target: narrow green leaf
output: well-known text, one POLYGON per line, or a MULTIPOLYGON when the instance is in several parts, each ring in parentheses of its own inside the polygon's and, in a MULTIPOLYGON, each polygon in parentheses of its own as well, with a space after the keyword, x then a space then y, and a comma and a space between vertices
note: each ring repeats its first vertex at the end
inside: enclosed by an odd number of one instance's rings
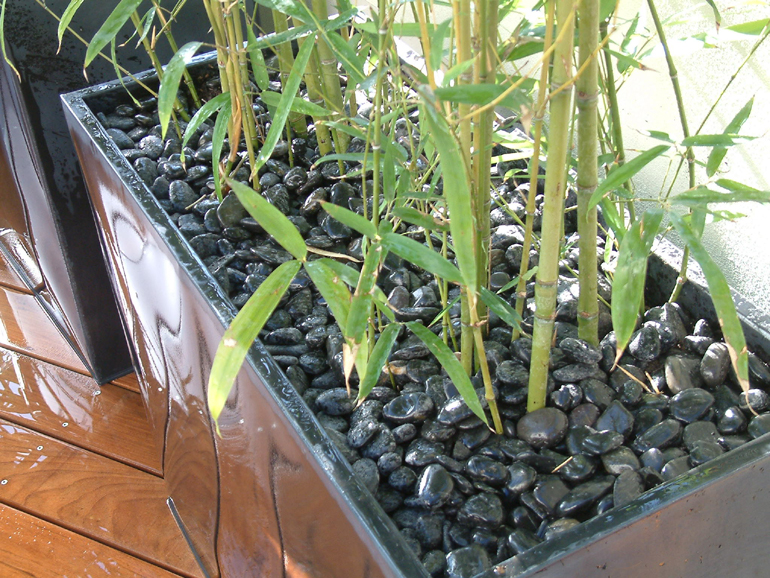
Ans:
MULTIPOLYGON (((393 24, 393 32, 394 36, 403 37, 421 37, 421 30, 419 24, 415 22, 402 22, 393 24)), ((378 33, 375 27, 374 34, 378 33)))
POLYGON ((222 201, 221 180, 219 166, 225 139, 227 134, 228 126, 232 113, 231 101, 228 99, 223 105, 217 116, 212 136, 212 169, 216 195, 219 200, 222 201))
POLYGON ((635 329, 637 319, 643 299, 648 257, 663 214, 660 209, 646 211, 641 219, 632 224, 621 242, 619 255, 612 286, 612 320, 617 342, 617 359, 620 357, 628 344, 635 329))
POLYGON ((155 17, 157 9, 154 5, 145 14, 140 21, 142 31, 141 35, 137 40, 137 47, 145 40, 149 33, 152 27, 152 23, 155 17))
POLYGON ((445 225, 438 222, 432 217, 413 208, 403 206, 405 207, 397 207, 393 209, 392 214, 397 217, 407 222, 421 227, 428 231, 438 230, 439 231, 448 231, 448 227, 445 225))
POLYGON ((446 87, 450 85, 451 81, 455 79, 461 75, 468 69, 472 66, 475 61, 474 59, 470 59, 463 62, 461 62, 453 66, 445 73, 442 85, 446 87))
MULTIPOLYGON (((268 34, 260 37, 253 42, 249 39, 247 47, 248 51, 259 49, 272 49, 278 45, 296 40, 305 36, 316 30, 315 25, 304 25, 291 28, 286 32, 268 34)), ((359 10, 354 8, 354 9, 346 11, 333 19, 323 23, 322 29, 326 31, 331 31, 336 30, 347 24, 354 16, 358 14, 359 10)))
POLYGON ((141 4, 142 0, 121 0, 93 37, 88 46, 84 63, 84 67, 88 66, 105 46, 114 38, 136 9, 141 4))
POLYGON ((247 48, 255 81, 261 91, 266 91, 269 86, 269 79, 266 64, 261 49, 257 48, 257 39, 251 26, 247 26, 247 48))
POLYGON ((707 4, 711 7, 714 14, 714 17, 717 30, 721 27, 721 23, 722 21, 720 13, 716 4, 714 0, 706 0, 707 4))
MULTIPOLYGON (((333 113, 322 106, 311 102, 297 96, 292 102, 291 107, 291 111, 314 117, 324 117, 329 116, 333 113)), ((266 91, 261 93, 260 97, 266 104, 276 110, 278 109, 282 95, 278 92, 266 91)))
MULTIPOLYGON (((753 107, 754 98, 753 95, 730 122, 725 129, 726 134, 738 133, 750 115, 753 107)), ((717 172, 727 152, 726 147, 715 147, 709 155, 707 162, 707 176, 711 177, 717 172)))
POLYGON ((268 234, 293 256, 300 261, 305 261, 307 254, 307 247, 301 235, 293 223, 273 205, 250 187, 242 183, 228 179, 227 182, 243 206, 268 234))
POLYGON ((58 25, 57 34, 59 45, 58 43, 57 54, 61 49, 61 45, 64 33, 72 20, 75 14, 82 4, 83 4, 84 0, 71 0, 62 15, 58 25))
POLYGON ((605 194, 614 190, 621 186, 632 177, 653 160, 658 157, 670 148, 670 145, 659 145, 644 152, 622 165, 617 166, 611 170, 604 181, 602 181, 592 195, 589 202, 589 209, 597 205, 601 200, 605 194))
POLYGON ((510 62, 511 62, 537 54, 543 51, 544 45, 543 39, 539 38, 526 38, 519 42, 510 50, 504 53, 504 60, 510 62))
POLYGON ((770 23, 770 18, 765 18, 757 20, 741 23, 726 27, 726 29, 740 34, 755 36, 761 35, 770 23))
POLYGON ((675 228, 690 249, 692 255, 699 264, 706 278, 710 293, 730 356, 741 386, 744 391, 749 390, 748 359, 748 353, 742 327, 736 311, 728 283, 718 265, 714 262, 698 237, 681 217, 672 213, 670 219, 675 228))
MULTIPOLYGON (((446 121, 435 108, 432 95, 423 88, 422 96, 426 103, 422 108, 429 138, 435 145, 440 156, 443 175, 444 193, 449 210, 450 228, 455 249, 455 253, 463 281, 472 293, 476 293, 478 285, 474 247, 475 224, 473 218, 469 180, 464 159, 446 121)), ((448 276, 437 273, 449 281, 448 276)))
MULTIPOLYGON (((436 88, 435 94, 439 99, 462 104, 471 104, 484 105, 496 99, 507 89, 507 85, 491 84, 471 84, 436 88)), ((533 79, 528 79, 519 87, 501 101, 500 105, 518 111, 522 105, 528 105, 532 102, 529 94, 534 85, 533 79)))
POLYGON ((172 58, 169 63, 165 68, 163 77, 158 94, 158 111, 161 127, 162 137, 165 138, 165 134, 167 130, 179 86, 182 76, 186 69, 187 65, 202 44, 201 42, 189 42, 180 48, 172 58))
POLYGON ((339 327, 343 328, 347 326, 349 310, 352 298, 351 294, 342 278, 321 260, 305 262, 305 268, 317 288, 327 303, 332 312, 339 327))
POLYGON ((288 15, 303 22, 310 23, 313 21, 313 16, 309 9, 303 2, 296 0, 259 0, 258 3, 269 8, 288 15))
POLYGON ((376 384, 382 371, 383 367, 386 363, 399 332, 401 325, 396 323, 391 323, 383 330, 370 355, 366 370, 365 377, 360 381, 359 388, 358 399, 363 400, 372 390, 376 384))
POLYGON ((207 396, 209 410, 216 424, 224 407, 235 380, 250 347, 277 306, 292 280, 298 272, 301 266, 300 261, 289 261, 276 268, 265 281, 261 284, 250 298, 225 332, 214 359, 209 379, 207 396))
MULTIPOLYGON (((184 132, 182 143, 182 149, 184 149, 192 136, 208 118, 218 111, 224 106, 230 102, 230 93, 226 92, 218 95, 202 105, 190 120, 184 132)), ((181 154, 181 161, 185 163, 184 151, 181 154)))
POLYGON ((488 422, 475 390, 462 365, 455 355, 443 341, 424 326, 416 322, 410 322, 405 325, 425 344, 447 373, 468 407, 486 424, 488 422))
POLYGON ((498 295, 492 292, 485 287, 481 287, 480 292, 481 300, 486 304, 489 309, 497 315, 509 326, 515 329, 520 329, 521 317, 511 305, 498 295))
POLYGON ((395 197, 396 181, 396 169, 397 163, 395 157, 395 147, 386 147, 382 167, 382 184, 386 203, 392 202, 395 197))
POLYGON ((439 70, 442 64, 444 49, 444 44, 452 23, 452 19, 450 18, 439 24, 432 32, 430 40, 431 55, 430 56, 430 65, 433 70, 439 70))
MULTIPOLYGON (((342 279, 349 286, 355 288, 358 283, 360 272, 340 262, 327 258, 323 258, 318 261, 322 262, 342 279)), ((389 306, 387 297, 379 286, 375 285, 373 289, 374 302, 387 318, 392 321, 396 318, 389 306)))
POLYGON ((395 253, 401 257, 433 274, 453 283, 463 284, 463 277, 460 272, 455 266, 442 256, 418 241, 393 233, 382 234, 382 245, 387 249, 395 253))
POLYGON ((701 146, 712 147, 717 146, 724 147, 737 145, 753 140, 758 137, 735 134, 712 134, 710 135, 694 135, 686 138, 681 141, 682 146, 701 146))
POLYGON ((336 56, 349 76, 349 80, 352 81, 353 87, 363 82, 365 75, 363 68, 363 63, 354 48, 347 44, 338 32, 328 32, 324 37, 328 40, 330 45, 336 56))
POLYGON ((322 202, 322 208, 330 215, 337 220, 370 239, 374 239, 377 235, 377 230, 373 223, 362 216, 345 208, 329 202, 322 202))
POLYGON ((765 203, 770 202, 770 191, 762 191, 748 187, 734 192, 722 192, 711 189, 705 186, 700 186, 693 190, 683 192, 672 198, 672 204, 693 207, 700 207, 705 208, 710 203, 753 202, 761 202, 765 203))
POLYGON ((270 157, 277 143, 283 135, 285 125, 291 110, 291 105, 295 97, 312 52, 315 43, 314 38, 310 37, 305 41, 300 49, 288 78, 271 124, 268 134, 252 169, 252 173, 256 174, 270 157))

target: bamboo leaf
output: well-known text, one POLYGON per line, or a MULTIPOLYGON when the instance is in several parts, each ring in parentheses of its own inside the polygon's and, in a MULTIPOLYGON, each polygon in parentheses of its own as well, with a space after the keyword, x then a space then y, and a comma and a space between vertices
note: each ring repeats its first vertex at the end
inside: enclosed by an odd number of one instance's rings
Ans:
POLYGON ((488 423, 486 416, 468 375, 455 355, 443 341, 418 322, 410 322, 405 325, 425 344, 447 373, 468 407, 486 424, 488 423))
POLYGON ((714 14, 714 17, 717 30, 721 27, 721 23, 722 21, 720 13, 716 4, 714 0, 706 0, 707 4, 711 7, 714 14))
POLYGON ((84 64, 84 68, 88 66, 105 46, 115 37, 123 26, 142 2, 142 0, 121 0, 93 37, 87 48, 84 64))
POLYGON ((161 126, 162 139, 164 138, 167 130, 180 82, 188 64, 196 52, 202 44, 201 42, 189 42, 180 48, 171 59, 165 69, 163 77, 158 94, 158 113, 161 126))
POLYGON ((266 64, 261 49, 257 48, 257 39, 251 26, 247 26, 247 48, 255 81, 261 91, 266 91, 269 86, 269 79, 266 64))
POLYGON ((748 361, 748 353, 742 327, 736 311, 728 283, 719 268, 710 256, 698 237, 684 220, 676 214, 671 214, 670 219, 676 230, 689 247, 692 255, 699 264, 706 278, 709 290, 729 353, 741 387, 746 392, 749 388, 748 361))
POLYGON ((350 88, 363 82, 365 75, 363 69, 363 63, 359 56, 354 48, 347 44, 347 43, 338 32, 330 32, 324 35, 329 42, 335 55, 343 66, 353 84, 350 88))
POLYGON ((430 40, 431 48, 430 61, 430 65, 433 70, 439 70, 442 64, 444 49, 444 44, 452 23, 452 19, 450 18, 439 24, 432 32, 430 40))
MULTIPOLYGON (((326 258, 322 258, 321 261, 344 281, 348 285, 355 288, 358 283, 360 272, 342 263, 326 258)), ((375 285, 373 288, 373 295, 375 304, 380 310, 390 321, 394 321, 395 317, 392 311, 389 307, 387 297, 379 286, 375 285)))
POLYGON ((258 4, 262 5, 305 22, 309 23, 313 21, 313 16, 308 7, 304 5, 301 1, 295 0, 258 0, 258 4))
MULTIPOLYGON (((305 36, 316 30, 315 25, 305 25, 294 27, 285 32, 268 34, 257 39, 253 42, 249 39, 247 47, 248 51, 259 49, 272 49, 278 45, 296 40, 305 36)), ((330 31, 338 29, 347 24, 360 11, 357 9, 353 9, 344 12, 335 18, 326 22, 322 23, 322 29, 326 31, 330 31)))
POLYGON ((770 18, 761 19, 737 24, 724 28, 727 30, 741 34, 753 36, 757 36, 763 33, 763 32, 770 23, 770 18))
POLYGON ((712 134, 710 135, 693 135, 682 140, 681 142, 682 146, 703 146, 712 147, 716 146, 723 147, 738 145, 753 140, 758 137, 735 134, 712 134))
POLYGON ((61 45, 64 33, 72 20, 75 14, 82 4, 83 4, 84 0, 71 0, 70 2, 64 11, 59 22, 57 31, 58 43, 57 54, 61 49, 61 45))
POLYGON ((215 190, 217 198, 221 201, 222 197, 221 188, 221 180, 219 166, 228 126, 232 113, 231 101, 228 99, 223 105, 217 116, 212 136, 212 165, 215 190))
POLYGON ((511 62, 537 54, 543 51, 544 43, 542 38, 528 38, 517 43, 513 49, 505 53, 505 60, 511 62))
POLYGON ((321 260, 305 262, 305 268, 309 275, 331 310, 339 327, 342 328, 347 326, 349 310, 352 298, 350 293, 342 278, 321 260))
MULTIPOLYGON (((507 85, 489 84, 470 84, 436 88, 435 94, 439 99, 462 104, 471 104, 484 105, 496 99, 507 89, 507 85)), ((518 111, 522 105, 529 105, 531 101, 529 94, 534 85, 533 79, 527 79, 520 87, 509 94, 499 104, 518 111)), ((514 81, 519 80, 514 77, 514 81)))
POLYGON ((293 223, 273 205, 250 187, 242 183, 228 179, 227 182, 243 206, 268 234, 293 256, 300 261, 305 261, 307 254, 307 247, 301 235, 293 223))
POLYGON ((292 280, 298 272, 301 266, 300 261, 289 261, 276 268, 252 295, 225 332, 214 359, 209 379, 207 396, 209 410, 215 423, 218 421, 234 382, 249 349, 263 327, 276 308, 292 280))
POLYGON ((332 203, 323 201, 322 208, 330 215, 337 220, 370 239, 374 239, 377 235, 377 230, 373 223, 362 216, 350 210, 332 203))
POLYGON ((621 357, 633 334, 643 299, 648 257, 664 213, 659 209, 647 210, 641 219, 632 224, 621 242, 619 255, 612 286, 612 320, 617 342, 617 360, 621 357))
MULTIPOLYGON (((292 102, 291 107, 291 111, 314 117, 324 117, 333 114, 328 109, 299 97, 296 97, 292 102)), ((266 91, 259 96, 269 106, 277 110, 280 104, 281 94, 276 92, 266 91)))
MULTIPOLYGON (((450 228, 455 249, 455 253, 463 281, 472 293, 476 293, 478 286, 474 237, 476 228, 473 218, 469 180, 465 163, 457 142, 451 133, 445 119, 440 115, 434 106, 433 97, 423 88, 422 95, 427 102, 423 109, 428 133, 440 156, 443 175, 444 193, 449 210, 450 220, 450 228)), ((452 280, 445 275, 435 273, 448 280, 452 280)))
POLYGON ((474 59, 470 59, 463 62, 461 62, 451 67, 444 75, 442 86, 450 86, 451 81, 455 79, 461 75, 468 69, 472 66, 475 61, 474 59))
POLYGON ((490 291, 485 287, 481 287, 480 292, 481 300, 486 304, 488 308, 502 319, 506 324, 515 329, 520 329, 521 317, 515 309, 510 306, 511 305, 498 295, 490 291))
POLYGON ((592 208, 598 204, 605 195, 621 186, 632 177, 653 160, 665 152, 671 145, 659 145, 642 153, 636 157, 622 165, 617 166, 609 172, 606 179, 602 181, 590 198, 588 209, 592 208))
POLYGON ((4 24, 6 8, 6 0, 0 0, 0 51, 5 62, 14 72, 19 81, 21 81, 21 77, 18 71, 7 54, 5 40, 5 29, 4 24))
POLYGON ((358 399, 363 401, 372 390, 376 384, 397 338, 401 325, 396 323, 391 323, 383 330, 370 355, 366 370, 365 377, 360 381, 359 388, 358 399))
POLYGON ((157 9, 154 5, 153 7, 149 9, 142 19, 140 21, 142 31, 141 36, 137 40, 137 47, 145 40, 149 33, 152 27, 152 23, 155 17, 157 9))
POLYGON ((756 202, 770 202, 770 191, 763 191, 747 187, 738 190, 727 192, 722 192, 711 189, 705 186, 700 186, 695 189, 681 193, 674 197, 671 202, 675 205, 706 208, 709 203, 756 202))
POLYGON ((409 238, 393 233, 385 233, 382 237, 382 244, 386 249, 395 253, 401 257, 433 274, 438 276, 450 282, 462 284, 464 278, 455 266, 442 256, 423 244, 409 238))
MULTIPOLYGON (((754 97, 752 96, 746 104, 741 109, 730 122, 725 129, 725 134, 738 133, 750 115, 753 107, 754 97)), ((707 176, 711 177, 717 172, 727 152, 726 147, 715 147, 711 152, 707 160, 707 176)))
POLYGON ((411 207, 395 207, 392 212, 393 215, 407 222, 421 227, 428 231, 438 230, 441 231, 448 231, 448 227, 444 224, 437 222, 434 218, 411 207))
POLYGON ((202 105, 190 120, 186 128, 183 136, 182 145, 181 162, 185 163, 184 148, 187 144, 192 136, 208 118, 218 111, 224 106, 230 102, 230 93, 226 92, 218 95, 202 105))
POLYGON ((295 97, 312 52, 314 45, 314 37, 306 40, 300 49, 288 78, 267 136, 252 169, 252 174, 256 174, 270 157, 277 143, 283 135, 285 125, 291 110, 291 105, 295 97))

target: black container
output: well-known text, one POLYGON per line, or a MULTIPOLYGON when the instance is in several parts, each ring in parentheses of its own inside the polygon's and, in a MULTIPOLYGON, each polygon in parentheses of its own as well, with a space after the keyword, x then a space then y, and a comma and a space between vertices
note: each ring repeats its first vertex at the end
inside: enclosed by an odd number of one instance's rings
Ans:
MULTIPOLYGON (((139 357, 143 389, 166 447, 165 462, 173 496, 187 525, 200 531, 195 545, 210 570, 232 577, 294 575, 296 566, 317 577, 388 576, 411 578, 428 576, 370 493, 363 489, 297 393, 259 342, 251 349, 220 420, 222 437, 214 436, 205 405, 206 382, 216 344, 236 312, 214 280, 95 119, 94 109, 122 98, 120 85, 110 84, 63 96, 68 123, 83 166, 121 308, 139 357), (179 482, 197 465, 199 475, 216 477, 216 485, 192 488, 179 482), (213 502, 216 511, 205 510, 213 502), (243 573, 246 567, 260 570, 243 573)), ((485 573, 485 578, 505 576, 659 576, 766 575, 763 545, 770 527, 770 440, 765 436, 656 488, 629 505, 612 510, 485 573)), ((653 258, 649 268, 648 297, 667 295, 677 274, 668 251, 672 247, 664 242, 667 252, 653 258)), ((749 346, 763 357, 770 351, 769 319, 741 303, 749 346)), ((703 286, 690 283, 682 294, 682 304, 700 316, 713 316, 713 310, 701 309, 709 300, 703 286)))
MULTIPOLYGON (((107 61, 98 57, 88 69, 88 80, 83 74, 83 63, 86 47, 69 32, 64 35, 61 50, 57 52, 57 20, 34 0, 7 0, 4 24, 8 55, 19 73, 20 78, 0 59, 0 162, 6 165, 3 176, 8 178, 0 190, 3 207, 20 204, 24 210, 0 216, 0 228, 10 228, 30 243, 41 277, 59 313, 51 317, 97 381, 102 383, 131 371, 132 363, 99 246, 98 237, 79 165, 61 110, 59 94, 115 78, 115 68, 107 61)), ((116 6, 114 2, 86 3, 76 14, 71 26, 88 41, 116 6)), ((208 26, 203 6, 189 2, 174 29, 180 46, 190 38, 205 38, 208 26)), ((149 58, 133 41, 118 50, 119 62, 133 73, 150 67, 149 58)), ((62 15, 70 0, 47 0, 46 7, 62 15)), ((164 41, 158 41, 158 54, 166 63, 172 54, 164 41)), ((119 43, 127 40, 131 34, 130 23, 118 36, 119 43)), ((36 279, 30 279, 29 289, 37 294, 36 279)), ((163 6, 173 7, 174 1, 164 0, 163 6)))

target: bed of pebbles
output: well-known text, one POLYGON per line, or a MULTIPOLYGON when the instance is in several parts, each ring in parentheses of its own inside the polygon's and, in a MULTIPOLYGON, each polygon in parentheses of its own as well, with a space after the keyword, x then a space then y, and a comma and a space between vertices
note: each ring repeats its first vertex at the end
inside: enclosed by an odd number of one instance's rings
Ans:
MULTIPOLYGON (((505 435, 495 435, 468 409, 425 345, 403 332, 389 360, 389 372, 359 408, 345 391, 342 370, 342 338, 324 301, 303 274, 297 276, 261 338, 359 477, 400 529, 403 536, 432 576, 470 577, 610 509, 628 504, 643 492, 770 431, 770 371, 756 356, 750 356, 751 390, 742 394, 731 374, 729 353, 709 323, 672 304, 647 310, 619 367, 612 369, 615 347, 608 309, 602 309, 602 346, 594 347, 576 338, 577 284, 568 271, 577 267, 577 250, 567 250, 559 288, 555 346, 552 351, 548 407, 526 415, 526 390, 531 343, 526 337, 511 343, 511 331, 492 314, 486 348, 504 422, 505 435)), ((237 306, 241 306, 277 265, 291 258, 247 213, 233 195, 217 201, 211 176, 212 128, 204 125, 192 140, 183 165, 179 139, 173 135, 162 141, 152 99, 139 109, 127 104, 100 118, 108 133, 237 306)), ((340 181, 336 162, 310 168, 317 157, 312 137, 280 143, 258 178, 264 196, 290 218, 310 246, 361 258, 360 241, 348 227, 329 217, 318 204, 322 199, 363 213, 360 182, 340 181), (290 148, 295 167, 288 166, 290 148)), ((432 321, 441 310, 434 278, 389 254, 378 279, 400 321, 432 321)), ((497 188, 491 245, 492 289, 501 289, 517 274, 522 252, 523 230, 511 215, 524 216, 524 207, 513 180, 497 188)), ((459 305, 449 310, 456 328, 459 324, 459 305)), ((396 136, 407 139, 406 126, 400 125, 396 136)), ((235 177, 246 181, 247 168, 240 168, 235 177)), ((609 300, 609 287, 603 282, 600 292, 609 300)), ((351 150, 363 150, 363 143, 353 140, 351 150)), ((257 114, 266 114, 266 108, 256 102, 257 114)), ((406 232, 420 239, 418 229, 406 232)), ((502 295, 512 300, 512 289, 502 295)))

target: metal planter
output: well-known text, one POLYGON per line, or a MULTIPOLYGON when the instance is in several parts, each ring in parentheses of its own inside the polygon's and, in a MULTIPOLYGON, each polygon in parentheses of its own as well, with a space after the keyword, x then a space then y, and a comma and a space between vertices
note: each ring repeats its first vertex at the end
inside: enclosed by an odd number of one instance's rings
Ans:
MULTIPOLYGON (((173 500, 206 572, 211 576, 428 577, 426 572, 374 498, 359 484, 306 405, 259 342, 252 347, 220 420, 221 437, 216 436, 205 403, 205 388, 215 348, 236 311, 185 240, 98 123, 94 113, 124 97, 119 83, 111 83, 63 96, 67 120, 82 165, 122 315, 136 352, 143 394, 164 453, 164 467, 173 500)), ((484 577, 544 575, 548 576, 706 576, 738 571, 741 576, 763 575, 766 563, 758 545, 770 530, 770 474, 770 440, 760 438, 646 494, 626 507, 615 509, 492 569, 484 577)), ((770 352, 769 319, 741 303, 750 347, 766 360, 770 352)), ((656 255, 650 264, 649 298, 667 294, 676 275, 669 254, 656 255)), ((690 283, 681 303, 701 316, 714 314, 700 309, 708 300, 704 287, 690 283)))

